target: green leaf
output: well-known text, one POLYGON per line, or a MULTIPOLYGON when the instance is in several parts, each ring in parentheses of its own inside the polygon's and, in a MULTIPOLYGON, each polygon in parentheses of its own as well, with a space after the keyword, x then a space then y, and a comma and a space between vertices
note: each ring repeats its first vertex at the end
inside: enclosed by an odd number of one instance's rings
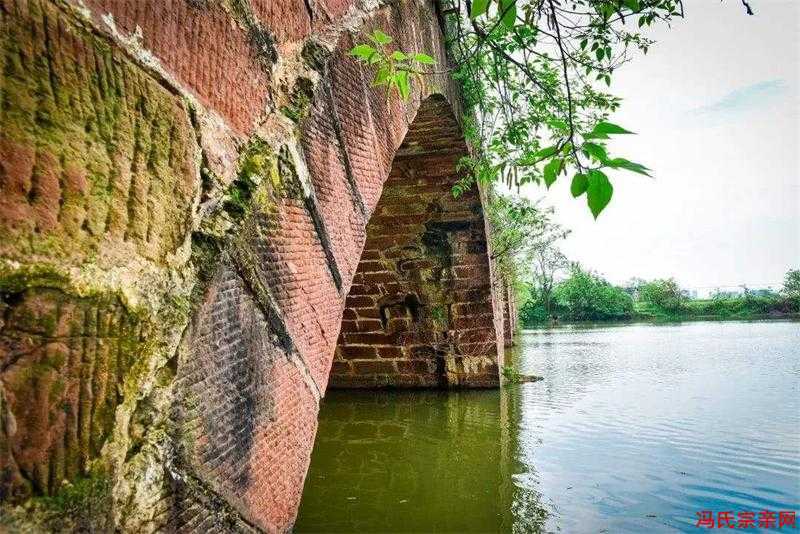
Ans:
POLYGON ((634 133, 618 125, 609 122, 601 121, 594 128, 592 132, 594 134, 601 134, 605 135, 612 134, 634 134, 634 133))
POLYGON ((591 139, 610 139, 610 137, 606 134, 591 132, 590 133, 584 134, 583 135, 584 139, 588 140, 591 139))
POLYGON ((607 150, 606 152, 605 146, 590 142, 584 142, 582 149, 586 154, 592 157, 602 163, 605 163, 608 159, 607 150))
POLYGON ((398 71, 396 75, 396 85, 401 98, 405 101, 408 100, 410 93, 410 83, 407 71, 398 71))
POLYGON ((603 48, 597 48, 597 50, 595 52, 596 57, 598 61, 601 61, 603 58, 605 51, 603 48))
POLYGON ((501 5, 500 12, 502 16, 502 22, 507 28, 511 28, 514 26, 516 19, 516 0, 501 0, 500 5, 501 5))
POLYGON ((419 63, 427 65, 432 65, 437 64, 433 57, 423 53, 416 53, 414 56, 414 60, 419 63))
POLYGON ((380 45, 387 45, 393 41, 392 37, 391 37, 380 30, 376 28, 370 37, 374 42, 380 45))
POLYGON ((552 160, 544 167, 543 177, 547 188, 548 188, 556 181, 557 177, 560 172, 563 161, 562 159, 557 158, 552 160))
POLYGON ((587 199, 588 205, 595 219, 609 203, 613 194, 613 187, 605 174, 598 170, 590 170, 588 175, 587 194, 587 199))
POLYGON ((487 11, 489 4, 489 0, 473 0, 472 6, 470 14, 470 18, 474 19, 482 15, 487 11))
POLYGON ((522 166, 533 165, 551 156, 555 155, 558 151, 559 147, 555 145, 553 146, 547 147, 527 156, 519 161, 518 165, 522 166))
POLYGON ((557 119, 552 119, 548 121, 548 125, 555 129, 566 130, 567 128, 567 124, 563 120, 557 119))
POLYGON ((385 65, 378 69, 376 73, 375 77, 372 83, 373 86, 378 86, 385 85, 389 84, 390 80, 390 76, 391 72, 388 66, 385 65))
POLYGON ((624 158, 614 158, 605 162, 605 165, 611 168, 619 169, 619 168, 647 176, 651 176, 649 173, 650 169, 641 164, 630 161, 624 158))
POLYGON ((588 43, 588 41, 587 39, 583 39, 580 43, 580 46, 581 50, 584 50, 586 47, 588 43))
POLYGON ((396 61, 402 61, 406 59, 407 59, 407 55, 401 51, 395 51, 391 54, 391 58, 396 61))
POLYGON ((576 173, 573 178, 570 189, 572 196, 576 198, 586 192, 588 185, 588 176, 584 174, 580 173, 576 173))
POLYGON ((366 44, 362 44, 355 47, 350 51, 350 55, 357 57, 363 60, 367 60, 377 51, 371 46, 366 44))
POLYGON ((640 11, 641 8, 638 0, 623 0, 623 2, 631 11, 636 12, 640 11))

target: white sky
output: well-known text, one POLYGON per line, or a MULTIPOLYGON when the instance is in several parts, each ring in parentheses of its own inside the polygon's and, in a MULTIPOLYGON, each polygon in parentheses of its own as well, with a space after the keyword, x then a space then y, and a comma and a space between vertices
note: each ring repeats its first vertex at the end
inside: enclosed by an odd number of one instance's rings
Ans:
POLYGON ((634 136, 618 136, 609 146, 610 154, 638 161, 654 170, 654 180, 624 171, 608 173, 615 188, 612 202, 595 222, 582 197, 577 201, 569 195, 570 177, 562 176, 549 192, 533 187, 524 192, 533 198, 544 195, 543 203, 555 206, 557 219, 573 232, 562 248, 567 255, 619 284, 633 276, 650 278, 674 276, 684 287, 697 288, 746 284, 752 287, 780 283, 786 270, 800 265, 800 0, 749 0, 757 15, 747 17, 739 0, 685 0, 687 19, 676 22, 671 30, 656 30, 652 35, 658 42, 645 57, 637 57, 616 74, 610 90, 625 99, 620 109, 610 120, 638 133, 634 136))

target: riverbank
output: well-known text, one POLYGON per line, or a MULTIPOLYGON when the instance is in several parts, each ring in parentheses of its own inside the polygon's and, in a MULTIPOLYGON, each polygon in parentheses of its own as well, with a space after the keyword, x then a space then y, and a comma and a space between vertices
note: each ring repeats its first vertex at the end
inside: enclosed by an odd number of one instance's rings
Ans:
POLYGON ((535 329, 558 326, 595 326, 612 325, 658 324, 692 322, 763 321, 800 321, 800 313, 789 313, 785 314, 748 314, 724 316, 718 315, 701 315, 637 314, 629 318, 613 319, 563 320, 544 322, 530 322, 519 325, 522 330, 535 329))
POLYGON ((701 299, 688 301, 679 310, 665 310, 647 303, 636 303, 631 313, 625 316, 607 317, 572 318, 565 314, 555 314, 558 320, 526 321, 521 318, 520 323, 523 328, 538 328, 554 324, 625 324, 655 322, 657 323, 670 322, 749 320, 777 320, 800 319, 800 303, 789 299, 778 299, 763 297, 746 299, 701 299))

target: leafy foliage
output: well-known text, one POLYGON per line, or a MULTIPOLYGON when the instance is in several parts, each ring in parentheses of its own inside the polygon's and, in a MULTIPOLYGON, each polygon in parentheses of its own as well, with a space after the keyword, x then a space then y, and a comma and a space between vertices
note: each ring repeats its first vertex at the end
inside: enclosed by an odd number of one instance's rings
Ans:
POLYGON ((491 197, 487 212, 491 228, 492 257, 495 261, 505 281, 515 289, 520 307, 524 308, 527 302, 532 296, 538 301, 544 302, 545 313, 549 312, 555 274, 568 265, 566 258, 558 249, 558 242, 567 236, 570 232, 551 220, 553 209, 543 209, 526 198, 515 198, 496 194, 491 197), (535 289, 533 296, 527 287, 531 283, 535 289))
POLYGON ((632 317, 634 309, 632 297, 621 288, 614 286, 600 276, 584 269, 577 264, 572 267, 569 277, 557 285, 554 291, 554 296, 562 317, 569 320, 611 320, 626 319, 632 317))
POLYGON ((660 279, 645 283, 638 287, 639 300, 650 304, 663 311, 673 313, 678 312, 684 309, 688 300, 675 280, 671 279, 660 279))
POLYGON ((785 276, 782 291, 785 295, 793 298, 800 299, 800 269, 790 269, 785 276))
POLYGON ((410 97, 412 77, 422 75, 422 66, 430 66, 436 63, 432 57, 423 53, 409 53, 398 50, 390 51, 388 46, 394 39, 380 30, 375 30, 369 37, 372 44, 360 44, 351 49, 350 54, 367 65, 374 65, 376 69, 373 85, 386 87, 388 96, 394 88, 401 100, 406 100, 410 97))
MULTIPOLYGON (((453 75, 461 83, 466 102, 465 130, 476 151, 461 164, 471 172, 453 188, 455 196, 478 182, 499 181, 513 188, 532 182, 550 187, 563 175, 572 175, 570 193, 576 198, 586 195, 586 202, 595 218, 607 207, 614 193, 610 172, 627 171, 650 177, 650 169, 626 158, 610 156, 608 142, 615 136, 634 133, 608 120, 609 115, 619 108, 620 99, 606 92, 616 71, 637 52, 646 54, 654 42, 642 34, 655 24, 668 24, 684 15, 683 0, 443 0, 442 12, 450 14, 446 24, 453 41, 449 51, 454 68, 453 75)), ((433 59, 386 49, 392 38, 378 31, 370 37, 372 44, 357 45, 351 52, 365 63, 377 66, 374 83, 396 89, 401 98, 409 97, 411 76, 425 73, 418 67, 431 64, 433 59)))

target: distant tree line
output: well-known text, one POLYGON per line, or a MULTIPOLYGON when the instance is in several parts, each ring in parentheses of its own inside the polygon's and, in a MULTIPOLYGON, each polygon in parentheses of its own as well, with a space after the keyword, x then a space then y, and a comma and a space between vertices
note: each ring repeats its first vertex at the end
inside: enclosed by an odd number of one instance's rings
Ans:
POLYGON ((719 292, 706 299, 694 299, 673 279, 635 280, 623 287, 613 285, 601 276, 586 269, 577 264, 571 264, 565 278, 553 285, 552 290, 538 285, 533 278, 521 293, 520 322, 527 326, 556 321, 603 321, 657 319, 670 319, 674 320, 779 317, 800 314, 800 269, 793 269, 787 272, 782 289, 777 292, 766 290, 753 291, 746 289, 741 295, 719 292))
POLYGON ((786 274, 782 289, 778 291, 745 289, 741 294, 719 292, 706 299, 695 299, 672 278, 651 280, 634 278, 622 286, 614 285, 599 274, 569 260, 560 249, 560 244, 570 233, 552 219, 552 209, 545 209, 525 198, 504 196, 494 192, 491 196, 487 211, 491 229, 492 257, 504 279, 516 291, 520 324, 530 326, 554 322, 641 320, 662 319, 672 320, 776 317, 800 314, 800 269, 791 269, 786 274))

